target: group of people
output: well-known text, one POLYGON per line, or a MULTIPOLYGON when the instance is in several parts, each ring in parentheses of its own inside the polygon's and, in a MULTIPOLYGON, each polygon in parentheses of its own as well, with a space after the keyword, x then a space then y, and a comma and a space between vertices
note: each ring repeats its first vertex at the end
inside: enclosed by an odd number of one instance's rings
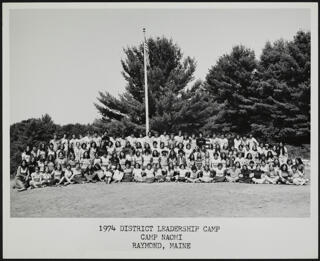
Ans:
POLYGON ((122 182, 144 182, 148 183, 159 182, 231 182, 265 184, 282 184, 303 185, 309 182, 305 177, 305 168, 301 158, 289 159, 287 149, 282 142, 273 145, 259 142, 251 135, 241 137, 237 135, 225 134, 218 135, 214 134, 205 137, 202 133, 189 135, 180 133, 162 134, 148 132, 147 136, 140 134, 139 138, 132 135, 125 137, 111 137, 107 132, 102 135, 87 133, 86 137, 73 135, 69 137, 65 134, 60 138, 56 135, 46 144, 42 143, 38 146, 27 145, 21 156, 21 163, 17 170, 14 187, 21 191, 31 188, 38 188, 46 186, 64 186, 76 183, 104 182, 108 184, 122 182))

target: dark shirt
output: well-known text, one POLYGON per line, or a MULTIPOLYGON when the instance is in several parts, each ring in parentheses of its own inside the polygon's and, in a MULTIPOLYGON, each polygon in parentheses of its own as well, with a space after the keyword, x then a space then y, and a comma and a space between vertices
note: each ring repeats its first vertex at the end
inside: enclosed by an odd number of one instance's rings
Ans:
POLYGON ((261 170, 255 170, 253 171, 254 175, 254 178, 259 179, 261 179, 261 177, 264 172, 261 170))
POLYGON ((202 148, 202 145, 203 147, 206 143, 206 139, 202 137, 203 138, 198 138, 196 141, 197 146, 200 148, 202 148))

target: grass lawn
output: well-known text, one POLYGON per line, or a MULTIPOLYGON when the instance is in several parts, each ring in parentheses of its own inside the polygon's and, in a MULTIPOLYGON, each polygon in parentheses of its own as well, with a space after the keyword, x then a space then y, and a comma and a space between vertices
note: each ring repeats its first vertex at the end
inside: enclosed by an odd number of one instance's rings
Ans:
POLYGON ((154 218, 167 217, 308 217, 310 213, 310 186, 270 185, 236 184, 227 183, 203 184, 175 183, 159 183, 149 184, 127 183, 114 184, 96 183, 92 184, 71 185, 66 187, 50 187, 19 192, 11 189, 11 217, 120 217, 124 218, 139 217, 150 217, 154 218))

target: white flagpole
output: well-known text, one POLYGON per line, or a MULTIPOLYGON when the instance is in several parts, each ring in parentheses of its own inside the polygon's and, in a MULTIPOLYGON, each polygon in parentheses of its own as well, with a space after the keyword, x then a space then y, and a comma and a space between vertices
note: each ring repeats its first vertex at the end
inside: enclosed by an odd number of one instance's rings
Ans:
POLYGON ((145 45, 146 41, 145 32, 146 31, 144 27, 143 29, 144 37, 144 47, 143 45, 144 53, 144 71, 145 89, 145 106, 146 124, 146 136, 148 135, 149 129, 149 115, 148 98, 148 91, 147 74, 147 65, 146 54, 145 45))

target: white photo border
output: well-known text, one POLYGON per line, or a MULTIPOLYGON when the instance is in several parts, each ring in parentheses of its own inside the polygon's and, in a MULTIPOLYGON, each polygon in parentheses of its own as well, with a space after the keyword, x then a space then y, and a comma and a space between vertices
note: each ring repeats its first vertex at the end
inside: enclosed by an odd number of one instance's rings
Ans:
POLYGON ((9 159, 10 151, 10 116, 9 47, 9 20, 10 10, 19 9, 68 9, 135 8, 213 8, 220 9, 267 8, 271 9, 284 8, 305 8, 310 9, 311 21, 311 142, 311 173, 318 174, 318 168, 318 7, 316 3, 195 3, 108 3, 7 3, 3 4, 3 80, 3 188, 3 258, 10 258, 318 258, 318 175, 313 175, 311 184, 310 217, 306 218, 128 218, 10 218, 10 163, 9 159), (122 225, 196 225, 200 226, 209 225, 220 225, 221 231, 217 233, 189 233, 184 234, 185 241, 193 242, 192 250, 173 250, 164 251, 149 249, 132 249, 131 242, 139 240, 139 235, 135 233, 122 233, 118 231, 113 233, 98 233, 98 226, 105 224, 117 226, 122 225))

